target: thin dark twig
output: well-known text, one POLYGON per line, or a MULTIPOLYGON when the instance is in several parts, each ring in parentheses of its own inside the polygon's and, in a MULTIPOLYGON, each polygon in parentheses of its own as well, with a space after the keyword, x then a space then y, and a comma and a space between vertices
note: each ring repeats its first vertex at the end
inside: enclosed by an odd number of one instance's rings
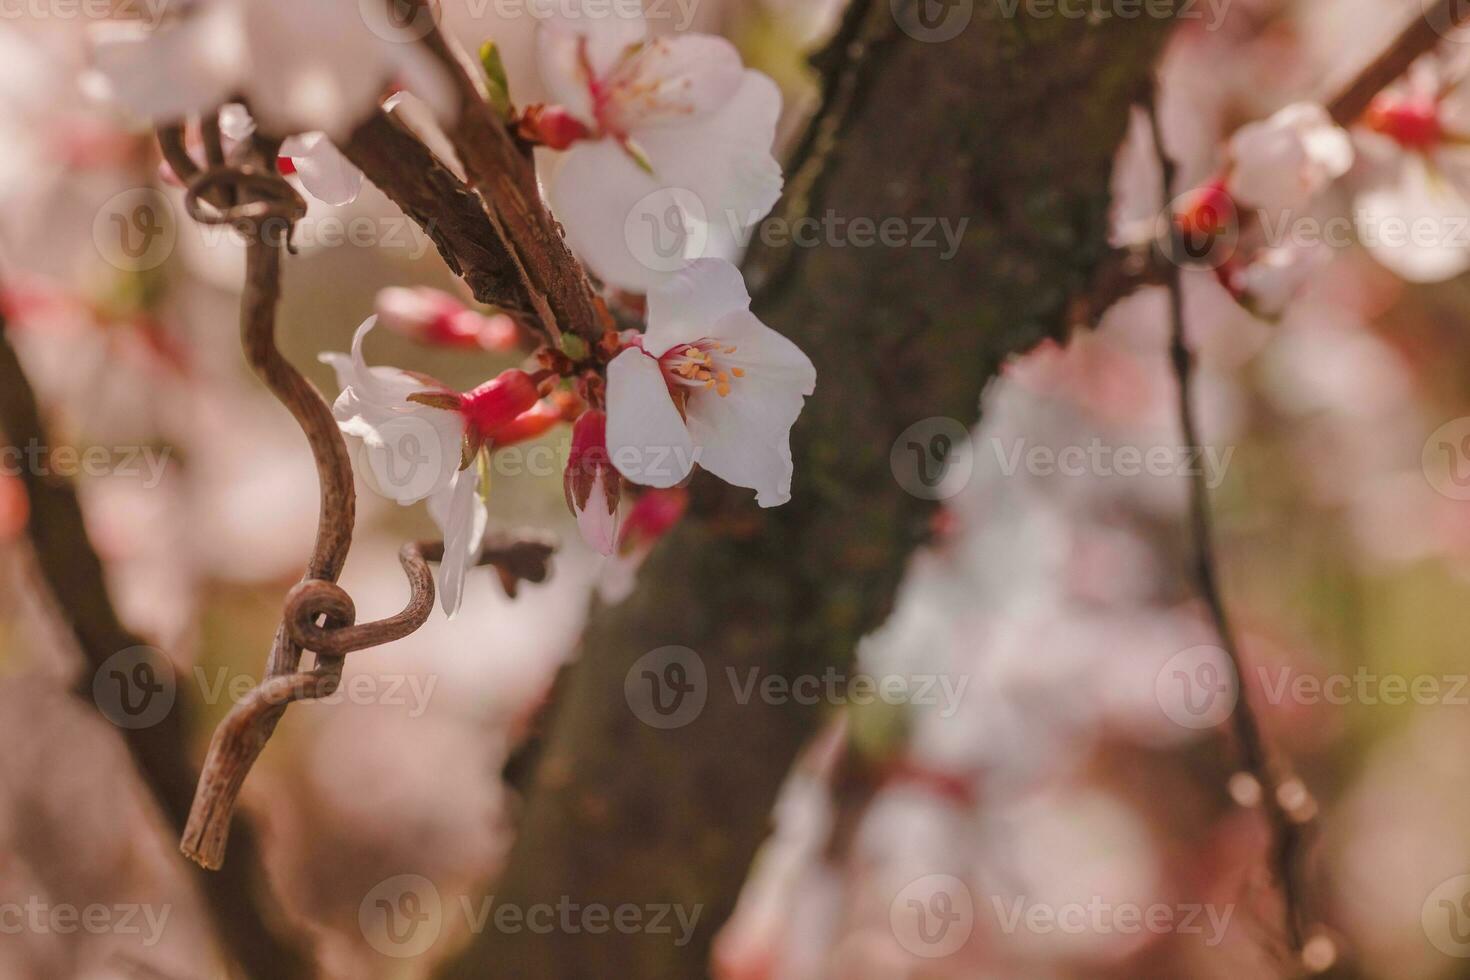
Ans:
POLYGON ((1433 6, 1418 12, 1384 51, 1360 72, 1327 106, 1330 115, 1339 125, 1346 126, 1356 121, 1378 93, 1405 73, 1415 60, 1435 47, 1470 16, 1470 6, 1459 0, 1436 0, 1433 6))
MULTIPOLYGON (((1272 835, 1272 867, 1282 892, 1287 942, 1294 956, 1300 960, 1309 926, 1302 861, 1307 829, 1316 808, 1299 777, 1281 775, 1285 767, 1270 749, 1245 683, 1245 660, 1220 588, 1213 523, 1205 474, 1197 471, 1188 482, 1189 527, 1194 553, 1194 573, 1212 622, 1237 677, 1237 700, 1230 717, 1243 768, 1259 785, 1263 807, 1272 835)), ((1169 296, 1170 362, 1178 387, 1178 414, 1186 447, 1202 446, 1193 400, 1193 357, 1186 340, 1181 266, 1166 260, 1165 282, 1169 296)), ((1169 201, 1177 166, 1165 149, 1156 108, 1151 98, 1146 107, 1162 176, 1163 198, 1169 201)))

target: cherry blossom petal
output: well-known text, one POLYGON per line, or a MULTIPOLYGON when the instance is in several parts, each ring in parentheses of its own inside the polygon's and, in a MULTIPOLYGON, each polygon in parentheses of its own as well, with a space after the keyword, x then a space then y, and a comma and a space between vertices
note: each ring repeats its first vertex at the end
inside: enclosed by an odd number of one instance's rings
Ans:
POLYGON ((676 345, 693 343, 711 336, 711 327, 732 314, 749 310, 751 298, 739 269, 729 262, 718 259, 702 259, 696 261, 648 294, 648 328, 643 340, 644 350, 655 356, 660 356, 676 345))
POLYGON ((448 616, 454 617, 461 607, 465 580, 468 570, 477 564, 488 519, 485 507, 477 492, 478 478, 475 466, 455 472, 449 485, 435 493, 429 500, 428 507, 431 516, 441 530, 444 546, 444 554, 439 566, 439 594, 442 607, 448 616))
POLYGON ((591 491, 583 508, 577 511, 576 518, 581 536, 588 546, 601 555, 611 555, 616 548, 618 528, 618 511, 615 506, 610 512, 608 507, 606 481, 604 473, 600 471, 594 476, 591 491))
POLYGON ((703 220, 709 225, 710 238, 696 256, 736 258, 748 242, 749 229, 768 214, 780 198, 783 184, 781 167, 772 152, 783 100, 775 82, 760 72, 747 69, 736 92, 720 109, 684 126, 662 126, 633 131, 633 139, 646 154, 661 186, 688 189, 704 208, 703 220))
POLYGON ((1399 276, 1411 282, 1431 282, 1447 280, 1470 269, 1470 250, 1452 230, 1470 220, 1470 200, 1441 169, 1433 166, 1422 154, 1401 152, 1381 167, 1375 182, 1360 192, 1355 202, 1360 239, 1377 261, 1399 276))
POLYGON ((757 490, 757 503, 763 507, 779 506, 790 500, 793 466, 788 433, 803 409, 804 399, 815 391, 815 367, 793 342, 762 324, 752 313, 736 313, 718 325, 717 338, 736 348, 736 354, 720 356, 720 367, 739 368, 743 373, 722 397, 714 388, 693 389, 687 408, 688 428, 698 447, 698 462, 703 468, 731 484, 757 490))
POLYGON ((421 88, 427 79, 442 80, 431 84, 435 91, 418 93, 437 102, 447 101, 447 81, 442 79, 442 69, 425 70, 421 64, 431 57, 408 33, 389 39, 381 35, 396 28, 385 19, 370 27, 361 16, 345 16, 338 0, 250 0, 244 2, 245 32, 252 58, 247 85, 252 110, 265 131, 284 134, 322 130, 333 138, 343 138, 377 107, 388 84, 408 73, 421 88))
POLYGON ((607 445, 612 464, 629 480, 643 485, 664 488, 675 486, 689 476, 695 462, 694 442, 670 394, 658 361, 638 349, 629 349, 618 355, 608 366, 607 403, 607 445))
POLYGON ((280 153, 291 158, 303 186, 309 194, 325 203, 333 205, 345 205, 355 201, 361 190, 363 175, 336 147, 323 133, 315 132, 291 137, 283 142, 280 153))
POLYGON ((586 8, 580 0, 566 0, 561 11, 545 19, 538 26, 536 43, 539 72, 554 102, 560 104, 590 125, 595 119, 588 79, 582 63, 581 46, 585 38, 587 61, 599 79, 609 75, 628 51, 647 37, 647 24, 642 16, 628 17, 614 4, 586 8))
POLYGON ((334 353, 323 354, 320 359, 334 368, 342 391, 332 410, 344 434, 361 439, 366 454, 364 478, 371 479, 375 490, 401 504, 412 504, 441 490, 449 484, 461 460, 465 423, 460 413, 407 401, 409 395, 434 389, 423 381, 397 369, 367 366, 362 354, 362 342, 377 320, 370 317, 358 330, 350 357, 334 353))
POLYGON ((748 240, 749 229, 772 209, 782 190, 781 168, 771 154, 781 97, 773 82, 756 72, 746 72, 739 91, 721 109, 690 125, 653 127, 634 134, 654 171, 649 174, 614 140, 579 143, 563 154, 548 180, 548 197, 574 251, 604 282, 629 291, 646 292, 694 259, 708 257, 734 260, 748 240))
POLYGON ((248 59, 238 9, 229 2, 209 2, 198 5, 185 16, 149 31, 140 24, 115 22, 99 24, 92 30, 93 62, 107 96, 142 118, 170 121, 197 114, 223 103, 244 73, 248 59))
POLYGON ((603 121, 621 134, 668 124, 683 125, 715 112, 728 103, 742 85, 745 73, 739 53, 731 42, 716 36, 694 34, 656 38, 622 63, 606 80, 608 102, 603 121))
POLYGON ((1275 210, 1302 207, 1331 181, 1345 173, 1352 166, 1353 150, 1348 134, 1333 123, 1325 109, 1313 103, 1296 103, 1283 108, 1269 118, 1242 126, 1230 140, 1230 153, 1233 165, 1227 187, 1231 194, 1244 204, 1275 210))

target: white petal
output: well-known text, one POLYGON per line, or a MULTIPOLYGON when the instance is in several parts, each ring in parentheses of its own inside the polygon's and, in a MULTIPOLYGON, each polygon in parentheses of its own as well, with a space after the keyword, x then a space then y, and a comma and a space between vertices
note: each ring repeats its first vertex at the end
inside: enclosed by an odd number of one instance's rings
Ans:
POLYGON ((1418 153, 1402 153, 1377 176, 1376 182, 1358 194, 1355 204, 1359 237, 1376 260, 1401 277, 1411 282, 1433 282, 1452 278, 1470 269, 1470 250, 1454 230, 1470 219, 1470 202, 1454 183, 1418 153))
POLYGON ((608 90, 607 123, 616 131, 625 133, 651 126, 688 124, 725 106, 742 85, 744 70, 739 53, 731 42, 708 34, 656 38, 623 62, 605 81, 608 90))
POLYGON ((596 552, 603 555, 611 555, 616 547, 618 527, 618 512, 615 506, 610 512, 607 505, 606 482, 603 471, 597 471, 585 507, 576 514, 579 530, 584 541, 596 552))
POLYGON ((303 187, 315 198, 331 205, 345 205, 355 200, 360 192, 364 176, 321 132, 286 139, 281 152, 291 157, 303 187))
POLYGON ((717 339, 737 349, 734 354, 716 354, 716 363, 721 369, 740 368, 745 376, 731 379, 728 395, 722 396, 713 388, 695 389, 688 402, 688 427, 696 442, 700 466, 729 483, 757 490, 757 502, 763 507, 777 506, 790 500, 793 466, 788 434, 804 406, 804 398, 815 390, 815 367, 793 342, 762 324, 752 313, 734 313, 718 326, 717 339))
POLYGON ((780 198, 783 184, 781 167, 772 154, 782 103, 780 90, 770 78, 755 70, 746 70, 736 93, 719 110, 681 126, 665 125, 633 132, 634 141, 645 151, 661 186, 687 189, 698 199, 705 213, 699 216, 709 225, 709 237, 702 247, 693 250, 691 256, 736 259, 749 240, 749 230, 768 214, 780 198))
POLYGON ((647 24, 642 16, 624 16, 631 11, 625 4, 597 4, 586 6, 579 0, 560 0, 560 10, 543 20, 538 26, 536 42, 539 72, 554 102, 560 104, 589 124, 594 120, 588 79, 581 60, 581 41, 586 40, 587 60, 598 79, 610 74, 630 48, 642 42, 647 34, 647 24))
POLYGON ((648 328, 644 338, 644 349, 654 356, 660 356, 676 345, 691 343, 712 336, 715 325, 732 314, 749 310, 751 298, 739 269, 723 259, 701 259, 694 262, 648 293, 648 328))
POLYGON ((1233 164, 1228 184, 1231 194, 1245 204, 1275 210, 1302 207, 1332 180, 1346 172, 1352 164, 1353 150, 1346 132, 1335 125, 1323 107, 1313 103, 1297 103, 1283 108, 1270 117, 1241 127, 1230 140, 1230 154, 1233 164))
POLYGON ((401 504, 412 504, 441 490, 450 483, 460 463, 465 422, 458 412, 433 408, 406 400, 410 394, 432 389, 422 381, 397 369, 383 367, 369 368, 362 357, 362 342, 376 320, 372 317, 359 328, 353 344, 353 356, 325 353, 320 359, 334 368, 342 391, 332 409, 343 433, 362 440, 358 469, 376 492, 401 504))
POLYGON ((233 3, 203 3, 179 20, 147 31, 133 24, 113 23, 97 25, 92 32, 94 65, 107 84, 108 95, 139 116, 162 121, 177 120, 221 104, 245 74, 247 61, 237 9, 233 3))
POLYGON ((441 605, 448 616, 453 617, 461 607, 466 574, 478 561, 488 516, 477 491, 478 481, 477 467, 456 471, 452 483, 429 498, 429 513, 441 530, 444 546, 444 555, 439 567, 439 589, 441 605))
POLYGON ((570 247, 595 275, 611 286, 642 293, 687 262, 688 246, 703 233, 691 234, 676 203, 663 194, 655 178, 641 170, 612 140, 576 144, 557 160, 547 182, 549 203, 562 224, 570 247))
POLYGON ((654 172, 649 175, 612 139, 578 144, 562 156, 548 180, 550 204, 565 228, 570 245, 592 271, 609 284, 629 291, 646 292, 693 260, 704 257, 734 259, 748 241, 749 230, 774 206, 781 193, 781 171, 771 152, 781 99, 774 83, 757 72, 746 72, 740 88, 725 106, 709 116, 685 125, 662 125, 635 133, 635 142, 645 152, 654 172))
POLYGON ((344 138, 376 107, 412 44, 412 37, 384 19, 369 25, 361 15, 345 16, 338 0, 297 0, 287 3, 276 0, 250 0, 245 4, 245 32, 252 59, 247 83, 251 108, 264 130, 284 134, 321 130, 334 138, 344 138))
POLYGON ((607 404, 607 445, 612 464, 629 480, 643 485, 664 488, 675 486, 687 478, 695 462, 694 443, 675 404, 656 360, 639 350, 631 349, 618 355, 608 367, 607 404))

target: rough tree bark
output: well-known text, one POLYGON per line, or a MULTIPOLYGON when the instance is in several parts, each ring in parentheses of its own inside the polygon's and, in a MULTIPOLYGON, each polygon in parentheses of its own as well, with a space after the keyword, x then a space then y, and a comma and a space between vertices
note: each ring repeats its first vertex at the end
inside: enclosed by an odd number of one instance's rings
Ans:
POLYGON ((669 935, 485 930, 444 973, 447 978, 609 976, 683 978, 705 975, 712 938, 732 908, 790 762, 822 719, 818 708, 738 700, 725 669, 794 676, 850 666, 858 640, 886 618, 908 556, 924 540, 932 505, 903 491, 890 468, 890 450, 905 427, 932 416, 974 422, 981 389, 1007 355, 1064 332, 1069 298, 1086 290, 1104 253, 1108 175, 1132 103, 1143 94, 1169 24, 1157 19, 1086 21, 1002 15, 1002 5, 980 0, 969 28, 947 43, 925 43, 895 28, 890 0, 860 2, 832 53, 834 98, 851 95, 839 139, 794 176, 810 213, 872 218, 903 217, 912 233, 927 219, 970 220, 962 248, 947 262, 940 248, 839 247, 835 242, 783 256, 761 248, 752 267, 785 269, 760 298, 758 313, 805 348, 818 367, 818 387, 793 435, 796 481, 791 504, 758 512, 748 494, 696 479, 691 515, 642 571, 638 593, 623 606, 597 611, 559 697, 507 869, 492 890, 498 905, 672 903, 703 909, 694 941, 679 949, 669 935), (692 724, 664 732, 639 723, 624 696, 625 677, 640 657, 666 644, 692 648, 707 668, 707 703, 692 724), (841 64, 857 52, 863 64, 855 71, 841 64))

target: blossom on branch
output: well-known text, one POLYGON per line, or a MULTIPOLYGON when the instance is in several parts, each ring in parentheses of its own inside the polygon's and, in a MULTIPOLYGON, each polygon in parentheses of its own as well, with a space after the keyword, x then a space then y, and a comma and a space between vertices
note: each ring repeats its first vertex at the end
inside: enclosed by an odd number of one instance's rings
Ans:
POLYGON ((816 370, 805 354, 788 339, 766 326, 750 310, 750 297, 738 269, 723 260, 703 258, 648 295, 648 328, 608 366, 607 403, 607 442, 613 465, 630 481, 652 487, 671 488, 689 477, 696 462, 727 483, 756 490, 761 507, 778 506, 790 499, 793 465, 788 433, 815 387, 816 370))
POLYGON ((1325 108, 1314 103, 1296 103, 1281 109, 1267 119, 1253 122, 1238 129, 1229 142, 1230 170, 1226 188, 1239 204, 1271 210, 1293 210, 1305 207, 1312 198, 1351 168, 1354 157, 1352 143, 1347 133, 1333 123, 1325 108))
POLYGON ((466 393, 457 393, 431 378, 390 367, 368 367, 361 347, 378 319, 372 316, 357 329, 351 355, 324 353, 320 359, 334 368, 342 391, 332 410, 343 433, 361 441, 360 470, 378 493, 404 506, 425 500, 444 537, 444 555, 440 569, 441 603, 451 616, 461 605, 465 573, 477 563, 487 520, 482 496, 488 493, 485 469, 476 465, 483 452, 540 435, 564 417, 559 407, 542 403, 537 378, 514 368, 466 393))
POLYGON ((690 261, 702 257, 735 258, 752 226, 769 212, 780 196, 783 176, 771 150, 782 103, 779 89, 769 77, 744 67, 735 46, 720 37, 692 34, 649 39, 644 19, 582 10, 575 16, 564 13, 541 22, 537 39, 540 72, 557 105, 532 107, 522 119, 522 133, 564 152, 555 161, 547 178, 548 197, 573 249, 595 274, 611 285, 632 292, 645 292, 690 261))

